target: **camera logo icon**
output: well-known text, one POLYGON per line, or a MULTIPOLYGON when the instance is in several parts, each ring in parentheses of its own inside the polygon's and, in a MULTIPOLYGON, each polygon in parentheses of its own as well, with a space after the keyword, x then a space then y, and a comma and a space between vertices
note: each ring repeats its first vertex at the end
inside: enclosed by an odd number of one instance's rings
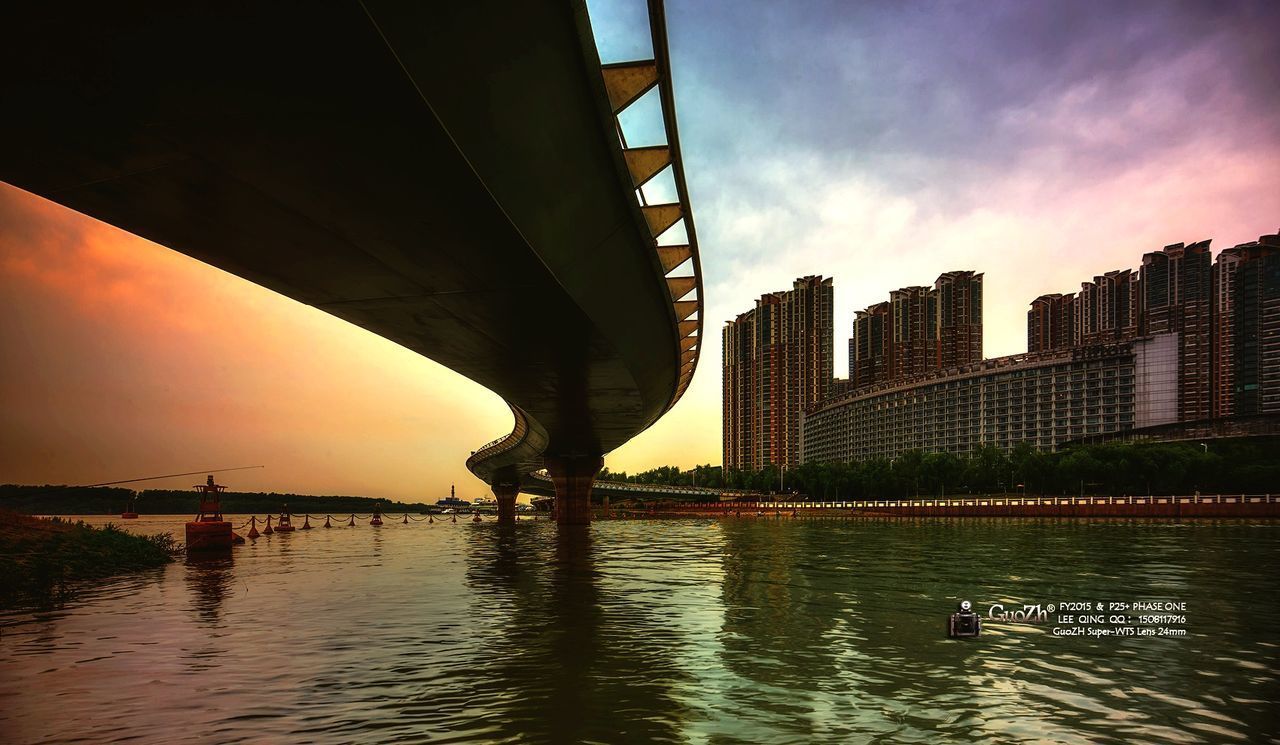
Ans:
POLYGON ((957 612, 950 614, 948 625, 948 638, 965 638, 978 636, 981 630, 981 617, 973 611, 971 602, 963 599, 959 604, 957 612))

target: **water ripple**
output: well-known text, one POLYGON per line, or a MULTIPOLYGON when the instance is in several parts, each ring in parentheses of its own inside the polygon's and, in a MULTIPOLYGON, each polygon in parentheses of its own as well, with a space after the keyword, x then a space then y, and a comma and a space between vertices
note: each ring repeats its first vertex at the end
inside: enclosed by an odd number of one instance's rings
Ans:
MULTIPOLYGON (((99 741, 522 742, 921 742, 1192 743, 1276 740, 1278 595, 1254 570, 1274 563, 1280 532, 1274 523, 1008 520, 764 520, 611 522, 563 536, 546 523, 361 526, 266 537, 223 560, 191 561, 91 588, 62 610, 0 615, 0 739, 7 743, 99 741), (945 616, 960 596, 977 604, 1161 598, 1189 603, 1187 638, 1063 638, 1037 626, 990 623, 981 638, 962 642, 943 638, 945 616)), ((181 530, 177 518, 143 518, 130 530, 181 530)))

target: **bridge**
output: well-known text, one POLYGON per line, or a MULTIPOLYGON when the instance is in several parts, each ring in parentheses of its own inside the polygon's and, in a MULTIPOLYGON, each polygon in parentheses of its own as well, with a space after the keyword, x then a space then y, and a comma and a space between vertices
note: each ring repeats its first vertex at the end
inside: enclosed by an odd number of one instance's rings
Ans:
POLYGON ((126 4, 23 3, 7 12, 8 39, 0 48, 1 180, 243 277, 400 343, 499 393, 511 407, 513 431, 475 451, 466 466, 494 490, 503 519, 513 519, 515 496, 545 467, 557 495, 557 519, 564 524, 588 523, 590 488, 603 456, 652 424, 681 398, 697 366, 703 317, 699 252, 681 161, 662 0, 648 3, 653 59, 602 65, 584 2, 499 2, 169 3, 154 1, 126 4), (617 115, 654 88, 661 101, 663 143, 629 148, 617 115), (640 187, 663 171, 670 174, 677 197, 669 203, 649 204, 640 187))
MULTIPOLYGON (((768 495, 715 488, 595 480, 592 487, 593 495, 597 497, 640 499, 655 499, 693 501, 717 501, 723 498, 760 498, 768 495)), ((556 493, 556 486, 550 474, 544 470, 531 472, 522 491, 537 496, 555 497, 556 493)))

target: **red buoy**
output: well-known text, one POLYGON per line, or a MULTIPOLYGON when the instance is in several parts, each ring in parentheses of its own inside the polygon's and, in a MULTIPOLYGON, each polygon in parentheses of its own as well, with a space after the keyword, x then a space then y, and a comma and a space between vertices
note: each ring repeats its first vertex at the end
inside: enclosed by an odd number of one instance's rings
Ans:
POLYGON ((206 484, 196 485, 195 489, 201 494, 198 513, 195 520, 186 523, 185 527, 187 551, 196 551, 216 549, 229 549, 237 536, 233 533, 231 523, 223 519, 220 504, 220 494, 226 487, 214 483, 213 475, 209 475, 206 484))
POLYGON ((266 535, 270 535, 274 533, 274 531, 271 522, 271 516, 267 514, 266 521, 266 526, 263 532, 266 535))
POLYGON ((475 523, 483 522, 481 516, 478 514, 474 516, 472 521, 475 523))
POLYGON ((407 513, 405 513, 405 514, 402 521, 403 524, 408 524, 409 520, 407 513))
POLYGON ((251 516, 251 528, 248 534, 248 538, 253 539, 259 538, 260 534, 256 526, 256 516, 251 516))
POLYGON ((348 526, 350 527, 354 527, 355 525, 355 521, 354 514, 352 514, 349 521, 348 526))
POLYGON ((313 528, 309 523, 309 515, 304 516, 304 525, 300 527, 303 530, 309 530, 313 528))
POLYGON ((381 526, 383 523, 380 511, 375 510, 369 522, 370 526, 381 526))
POLYGON ((428 523, 430 524, 434 524, 434 521, 432 516, 430 514, 428 518, 428 523))
POLYGON ((275 529, 276 533, 290 533, 296 529, 291 523, 291 515, 287 509, 287 505, 285 505, 277 521, 277 525, 275 529))
POLYGON ((326 521, 323 527, 326 528, 331 528, 332 526, 330 523, 330 516, 326 515, 326 521))

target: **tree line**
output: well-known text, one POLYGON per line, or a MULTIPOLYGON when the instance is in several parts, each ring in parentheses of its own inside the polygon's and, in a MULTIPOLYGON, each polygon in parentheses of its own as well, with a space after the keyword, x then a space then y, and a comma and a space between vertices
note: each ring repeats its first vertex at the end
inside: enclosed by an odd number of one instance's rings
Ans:
POLYGON ((848 463, 810 463, 784 470, 771 466, 755 471, 729 469, 704 464, 688 471, 669 465, 631 475, 603 470, 598 478, 606 480, 790 494, 817 500, 862 499, 886 499, 974 494, 1089 495, 1156 495, 1206 493, 1266 493, 1280 491, 1280 439, 1219 440, 1206 443, 1118 443, 1078 446, 1059 452, 1042 452, 1022 442, 1008 452, 988 444, 969 456, 911 450, 892 459, 880 458, 848 463))
MULTIPOLYGON (((66 515, 121 514, 132 499, 136 511, 143 514, 194 514, 198 508, 199 495, 192 490, 170 490, 152 489, 139 492, 119 487, 84 487, 49 485, 38 486, 5 484, 0 486, 0 507, 27 514, 66 515)), ((262 514, 279 512, 286 503, 292 513, 333 514, 368 513, 376 508, 385 512, 421 512, 427 509, 426 503, 405 503, 376 498, 349 496, 315 496, 286 493, 249 493, 228 491, 222 494, 221 503, 224 512, 230 514, 262 514)))

